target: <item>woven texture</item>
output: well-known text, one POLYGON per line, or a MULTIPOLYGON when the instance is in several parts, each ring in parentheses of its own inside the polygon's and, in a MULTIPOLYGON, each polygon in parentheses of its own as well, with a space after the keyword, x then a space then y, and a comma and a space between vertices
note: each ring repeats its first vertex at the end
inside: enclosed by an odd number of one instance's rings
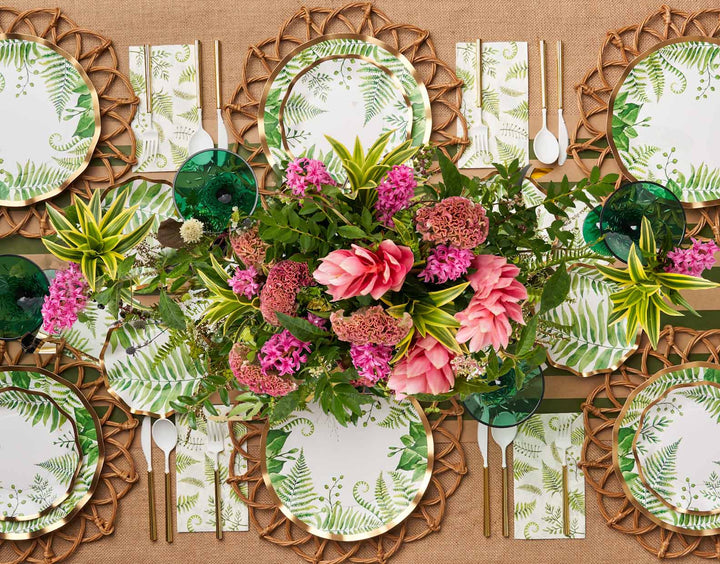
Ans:
MULTIPOLYGON (((70 192, 88 197, 94 188, 113 183, 130 170, 135 158, 135 140, 130 124, 139 103, 127 77, 118 70, 118 58, 111 41, 100 34, 78 26, 59 9, 38 9, 22 11, 0 6, 0 32, 28 34, 41 37, 65 50, 79 62, 96 88, 99 97, 101 118, 101 133, 89 168, 66 189, 70 192), (126 154, 117 147, 118 139, 130 144, 130 151, 126 154)), ((52 229, 46 216, 44 202, 23 208, 15 209, 0 207, 0 238, 15 235, 31 238, 37 238, 51 233, 52 229)))
POLYGON ((622 489, 619 477, 614 470, 612 456, 612 436, 613 426, 628 395, 636 388, 660 369, 688 362, 702 360, 720 365, 720 330, 700 332, 690 329, 666 327, 661 335, 658 350, 653 350, 648 344, 642 347, 617 371, 606 376, 603 383, 589 395, 583 407, 584 422, 586 433, 580 465, 584 469, 587 482, 595 491, 600 513, 610 528, 628 535, 633 535, 642 547, 659 558, 676 558, 690 554, 706 558, 720 558, 720 535, 705 537, 687 536, 663 529, 651 521, 632 504, 622 489))
POLYGON ((251 46, 244 59, 242 80, 233 93, 232 100, 224 109, 226 123, 236 140, 249 155, 248 161, 256 171, 261 189, 265 191, 271 187, 272 170, 263 154, 258 132, 258 111, 266 81, 279 62, 297 46, 322 35, 338 33, 352 33, 375 37, 399 51, 413 64, 427 89, 432 108, 433 125, 431 143, 441 148, 456 161, 468 143, 466 122, 460 111, 462 96, 462 82, 451 68, 437 56, 435 47, 428 31, 412 25, 394 23, 372 3, 350 3, 338 9, 303 7, 281 25, 277 35, 251 46), (458 123, 461 127, 462 135, 458 136, 458 123), (448 153, 449 146, 455 148, 448 153))
POLYGON ((0 365, 18 365, 42 367, 66 378, 77 386, 87 398, 100 417, 105 447, 105 458, 99 483, 91 499, 77 515, 66 525, 58 530, 33 540, 23 541, 0 541, 0 564, 27 562, 49 564, 63 561, 80 550, 83 544, 96 541, 114 533, 119 502, 129 491, 138 478, 134 462, 129 450, 138 424, 129 411, 107 393, 96 365, 72 359, 62 343, 56 343, 55 354, 24 354, 16 342, 1 341, 0 346, 0 365))
POLYGON ((233 438, 234 450, 231 456, 229 481, 239 496, 248 504, 251 524, 258 532, 262 538, 274 544, 290 548, 305 561, 319 564, 348 562, 364 564, 385 564, 400 550, 403 544, 419 540, 438 530, 445 513, 447 500, 456 491, 467 471, 465 453, 460 442, 463 408, 453 400, 451 407, 442 411, 439 417, 432 420, 432 426, 436 452, 431 481, 425 494, 418 506, 405 521, 390 531, 374 538, 356 542, 340 542, 319 538, 303 530, 288 519, 273 502, 263 480, 261 466, 261 437, 263 425, 259 422, 248 425, 248 433, 239 439, 233 438), (248 471, 239 477, 233 473, 235 456, 244 456, 248 462, 248 471), (248 496, 244 495, 240 486, 244 482, 248 482, 248 496))

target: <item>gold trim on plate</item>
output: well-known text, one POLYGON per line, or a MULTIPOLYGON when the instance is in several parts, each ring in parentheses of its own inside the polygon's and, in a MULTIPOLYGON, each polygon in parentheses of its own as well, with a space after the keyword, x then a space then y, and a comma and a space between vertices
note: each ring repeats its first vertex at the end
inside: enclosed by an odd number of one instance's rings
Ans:
POLYGON ((668 367, 657 372, 632 391, 628 396, 614 424, 612 434, 612 455, 613 467, 626 497, 638 511, 660 527, 671 531, 691 536, 703 537, 715 535, 720 533, 720 527, 713 529, 688 529, 676 526, 661 520, 643 507, 632 494, 628 485, 624 479, 619 465, 618 444, 619 430, 632 402, 638 394, 661 377, 671 373, 693 368, 706 368, 720 371, 720 365, 706 362, 692 362, 668 367))
POLYGON ((422 144, 428 144, 432 133, 432 107, 425 83, 421 78, 417 70, 409 60, 397 49, 374 37, 361 34, 339 33, 322 35, 299 45, 285 56, 275 67, 265 82, 257 113, 257 123, 261 146, 269 163, 275 167, 279 163, 273 163, 273 158, 267 142, 264 119, 266 101, 274 81, 280 72, 294 56, 316 44, 331 40, 349 39, 367 42, 382 48, 394 56, 404 65, 416 82, 422 97, 425 111, 425 131, 422 144))
MULTIPOLYGON (((634 58, 624 70, 613 89, 607 104, 606 133, 608 144, 619 167, 623 175, 632 181, 641 182, 646 181, 637 178, 629 172, 621 158, 613 138, 612 129, 612 123, 614 112, 614 105, 617 95, 625 80, 633 69, 641 62, 653 53, 666 46, 677 43, 702 42, 720 45, 720 38, 697 36, 685 36, 664 40, 654 45, 634 58)), ((716 199, 702 202, 681 202, 683 208, 690 209, 696 209, 714 206, 720 204, 720 199, 716 199)))
POLYGON ((73 56, 55 44, 43 38, 26 34, 10 33, 0 33, 0 40, 15 39, 38 43, 54 51, 68 61, 76 69, 88 88, 92 99, 95 122, 95 130, 86 155, 81 165, 58 187, 45 193, 26 200, 0 200, 0 206, 18 208, 27 206, 37 202, 47 200, 61 193, 81 175, 89 165, 101 134, 101 117, 99 97, 96 89, 85 70, 73 56))
POLYGON ((58 506, 71 495, 76 480, 82 465, 83 455, 81 446, 79 440, 79 434, 76 423, 70 415, 57 404, 57 402, 46 393, 34 390, 29 390, 15 386, 7 386, 0 388, 0 394, 9 391, 15 391, 43 397, 53 404, 58 411, 63 415, 73 428, 75 438, 74 442, 78 452, 79 458, 74 472, 66 490, 61 496, 52 502, 52 504, 35 514, 30 515, 10 516, 0 515, 0 521, 17 522, 21 522, 28 521, 39 518, 58 506))
POLYGON ((0 372, 32 372, 41 374, 65 386, 78 398, 90 415, 93 421, 97 435, 98 455, 95 472, 87 493, 78 501, 73 509, 64 517, 42 529, 27 533, 0 533, 0 539, 9 540, 27 540, 37 538, 62 527, 71 521, 87 503, 92 497, 98 485, 105 459, 105 453, 104 440, 101 423, 94 409, 88 400, 75 385, 61 377, 45 369, 36 367, 11 365, 0 367, 0 372))
POLYGON ((413 398, 408 398, 412 403, 422 422, 426 433, 428 454, 427 459, 427 469, 416 495, 410 505, 390 522, 371 531, 352 535, 334 534, 326 532, 304 522, 294 515, 283 503, 276 494, 267 469, 266 447, 267 435, 270 426, 268 422, 264 426, 261 439, 261 469, 264 483, 275 504, 287 518, 299 527, 311 534, 321 538, 337 541, 352 542, 373 538, 394 528, 406 519, 415 509, 424 495, 430 482, 432 476, 434 461, 434 439, 431 426, 419 402, 413 398))

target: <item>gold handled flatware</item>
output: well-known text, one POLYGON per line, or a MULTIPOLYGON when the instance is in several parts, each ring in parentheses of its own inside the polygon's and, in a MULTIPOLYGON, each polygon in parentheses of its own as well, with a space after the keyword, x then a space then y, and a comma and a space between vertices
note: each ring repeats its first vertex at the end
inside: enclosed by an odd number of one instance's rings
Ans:
POLYGON ((571 447, 571 430, 572 418, 565 421, 561 421, 556 440, 555 445, 562 459, 562 490, 563 512, 563 536, 570 537, 570 519, 569 496, 568 465, 567 466, 568 451, 571 447))
POLYGON ((224 122, 222 112, 221 72, 221 56, 220 41, 215 39, 215 70, 216 92, 217 131, 217 144, 218 148, 227 150, 229 148, 229 144, 227 132, 224 122))
POLYGON ((566 162, 567 156, 567 151, 569 143, 569 137, 563 113, 563 45, 561 40, 557 40, 557 79, 558 83, 557 87, 558 107, 558 138, 559 148, 558 165, 562 165, 566 162))
POLYGON ((554 163, 558 159, 559 149, 558 141, 547 127, 547 111, 546 88, 545 41, 540 40, 539 48, 540 58, 542 114, 542 127, 535 137, 533 144, 534 151, 536 157, 541 163, 548 164, 554 163))
POLYGON ((222 540, 223 536, 222 525, 222 495, 220 483, 219 466, 219 455, 225 450, 225 436, 226 424, 208 419, 207 424, 207 438, 206 451, 213 461, 214 465, 215 506, 216 538, 222 540))
POLYGON ((196 90, 198 109, 198 128, 189 140, 189 150, 190 154, 194 154, 198 152, 214 148, 214 144, 211 135, 203 128, 202 99, 202 68, 201 45, 200 41, 196 39, 195 44, 196 66, 196 90))
POLYGON ((149 416, 144 417, 141 430, 141 445, 147 464, 148 498, 149 520, 149 528, 150 538, 153 542, 157 540, 157 528, 156 517, 155 498, 154 479, 152 465, 152 439, 151 435, 152 427, 152 422, 149 416))
POLYGON ((173 542, 173 503, 169 460, 171 452, 175 449, 177 442, 177 431, 175 425, 167 419, 159 419, 153 424, 152 435, 155 442, 164 453, 165 461, 165 510, 166 532, 166 540, 169 544, 173 542))
POLYGON ((159 150, 159 133, 154 123, 152 104, 152 55, 150 45, 144 45, 145 89, 145 112, 149 122, 148 127, 141 132, 142 148, 142 160, 153 160, 156 156, 159 150))
POLYGON ((482 40, 476 39, 476 52, 475 81, 477 116, 477 120, 475 120, 471 128, 470 134, 473 145, 473 149, 480 154, 489 152, 489 129, 483 120, 482 97, 482 59, 482 40))
POLYGON ((485 424, 478 422, 477 438, 479 447, 483 458, 483 493, 484 515, 484 524, 483 531, 485 537, 490 537, 491 533, 490 514, 490 499, 489 476, 488 453, 488 428, 485 424))
POLYGON ((501 449, 502 453, 502 510, 503 532, 503 537, 509 537, 510 533, 509 516, 510 516, 509 497, 509 477, 507 461, 507 449, 513 442, 517 433, 517 426, 510 427, 493 427, 491 431, 493 439, 501 449))

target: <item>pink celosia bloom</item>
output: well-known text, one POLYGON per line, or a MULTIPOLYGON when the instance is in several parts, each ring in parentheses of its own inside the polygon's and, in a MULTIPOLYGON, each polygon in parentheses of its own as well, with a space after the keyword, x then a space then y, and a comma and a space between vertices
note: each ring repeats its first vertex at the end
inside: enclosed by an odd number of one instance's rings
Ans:
POLYGON ((283 378, 274 373, 265 374, 262 370, 260 366, 248 362, 245 357, 246 353, 245 347, 238 343, 234 346, 229 355, 229 365, 239 384, 246 387, 252 392, 260 394, 265 394, 276 397, 285 395, 297 389, 297 383, 290 379, 283 378))
POLYGON ((307 313, 307 320, 311 323, 317 327, 322 329, 326 329, 327 322, 328 320, 322 317, 316 315, 312 313, 307 313))
POLYGON ((472 251, 444 245, 439 245, 430 251, 425 269, 418 276, 422 281, 440 284, 447 282, 449 280, 455 280, 466 273, 474 256, 472 251))
POLYGON ((301 341, 294 336, 287 330, 284 330, 279 333, 273 335, 264 343, 258 356, 263 373, 267 374, 271 371, 277 372, 280 376, 295 374, 307 360, 307 353, 310 353, 310 343, 301 341))
POLYGON ((418 394, 439 394, 449 392, 454 384, 455 378, 451 363, 455 355, 441 344, 433 336, 427 335, 426 337, 418 340, 413 344, 407 356, 400 360, 393 370, 388 381, 388 387, 395 392, 396 396, 401 399, 407 395, 418 394))
POLYGON ((285 182, 295 196, 304 196, 307 189, 311 187, 318 189, 323 185, 336 185, 336 183, 327 171, 323 162, 318 160, 306 158, 302 157, 289 162, 286 171, 285 182))
POLYGON ((390 373, 390 361, 392 358, 392 347, 383 345, 371 344, 363 345, 352 345, 350 349, 350 355, 354 366, 358 372, 359 378, 351 383, 357 386, 365 386, 372 387, 378 382, 387 378, 390 373))
POLYGON ((383 224, 389 227, 394 227, 394 222, 392 216, 399 211, 406 209, 410 206, 410 202, 413 197, 417 182, 415 179, 413 169, 405 165, 395 165, 387 174, 377 187, 378 199, 375 205, 375 210, 379 221, 383 224))
POLYGON ((258 294, 259 285, 255 278, 259 274, 253 265, 244 270, 237 268, 232 278, 228 279, 228 283, 235 294, 242 295, 249 299, 258 294))
POLYGON ((333 301, 357 296, 370 294, 374 299, 378 299, 390 290, 400 291, 406 276, 412 267, 414 259, 412 251, 406 246, 397 246, 392 240, 384 240, 375 252, 353 244, 351 250, 335 250, 321 260, 321 264, 312 275, 316 281, 327 286, 329 292, 333 297, 333 301))
POLYGON ((49 287, 49 294, 45 296, 42 308, 43 326, 44 331, 55 334, 65 329, 70 329, 77 320, 78 315, 87 305, 89 287, 82 273, 78 264, 70 262, 68 269, 57 272, 49 287))
POLYGON ((303 287, 311 285, 313 281, 309 274, 308 264, 288 260, 284 260, 272 267, 260 294, 260 310, 266 322, 275 326, 280 326, 275 313, 279 312, 288 315, 294 315, 296 311, 296 294, 303 287))
POLYGON ((704 271, 713 267, 716 261, 714 256, 720 249, 714 241, 702 242, 692 237, 692 247, 685 249, 677 248, 667 254, 671 264, 665 268, 666 272, 670 272, 688 275, 696 277, 701 277, 704 271))
POLYGON ((483 205, 474 203, 465 197, 449 197, 435 204, 424 207, 417 211, 415 219, 417 231, 423 236, 423 240, 430 241, 436 244, 444 243, 463 249, 473 249, 484 242, 488 234, 488 223, 483 205))
POLYGON ((394 346, 401 342, 411 329, 413 325, 412 318, 406 311, 400 319, 393 317, 386 313, 380 304, 356 311, 346 318, 343 311, 336 311, 331 314, 330 319, 333 331, 339 339, 356 345, 377 344, 389 346, 394 346))
POLYGON ((523 324, 522 309, 519 302, 528 298, 527 289, 514 278, 521 272, 518 267, 507 263, 505 258, 492 255, 479 255, 473 260, 471 267, 477 270, 467 277, 475 293, 467 308, 455 315, 461 326, 455 337, 460 344, 469 341, 469 351, 476 352, 490 346, 497 350, 507 347, 512 330, 510 319, 523 324))
POLYGON ((238 234, 231 235, 230 240, 232 246, 235 254, 243 263, 247 267, 256 266, 264 262, 268 245, 260 238, 257 227, 253 227, 238 234))

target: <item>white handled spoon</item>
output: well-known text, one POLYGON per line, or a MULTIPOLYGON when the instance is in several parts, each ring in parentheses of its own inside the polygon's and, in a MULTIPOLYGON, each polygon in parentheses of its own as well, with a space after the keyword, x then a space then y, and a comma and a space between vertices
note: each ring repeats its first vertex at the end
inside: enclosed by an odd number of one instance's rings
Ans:
POLYGON ((542 98, 542 127, 536 136, 533 143, 535 155, 539 161, 545 164, 551 164, 557 161, 559 153, 559 146, 557 140, 547 127, 546 81, 545 48, 545 41, 540 39, 541 82, 542 98))
POLYGON ((169 462, 170 454, 175 448, 177 443, 177 432, 176 427, 172 422, 167 419, 159 419, 153 424, 152 433, 154 441, 163 452, 165 459, 165 500, 166 540, 169 544, 173 542, 173 506, 171 492, 171 487, 170 466, 169 462))
MULTIPOLYGON (((502 454, 502 483, 503 505, 502 509, 503 533, 503 537, 509 537, 509 515, 510 515, 508 490, 509 484, 507 460, 507 448, 511 445, 515 438, 517 433, 517 426, 513 425, 508 427, 492 427, 491 431, 494 442, 501 448, 502 454)), ((509 413, 502 413, 495 418, 492 424, 510 424, 514 423, 515 419, 513 415, 509 413), (509 421, 504 421, 507 414, 509 421)))

